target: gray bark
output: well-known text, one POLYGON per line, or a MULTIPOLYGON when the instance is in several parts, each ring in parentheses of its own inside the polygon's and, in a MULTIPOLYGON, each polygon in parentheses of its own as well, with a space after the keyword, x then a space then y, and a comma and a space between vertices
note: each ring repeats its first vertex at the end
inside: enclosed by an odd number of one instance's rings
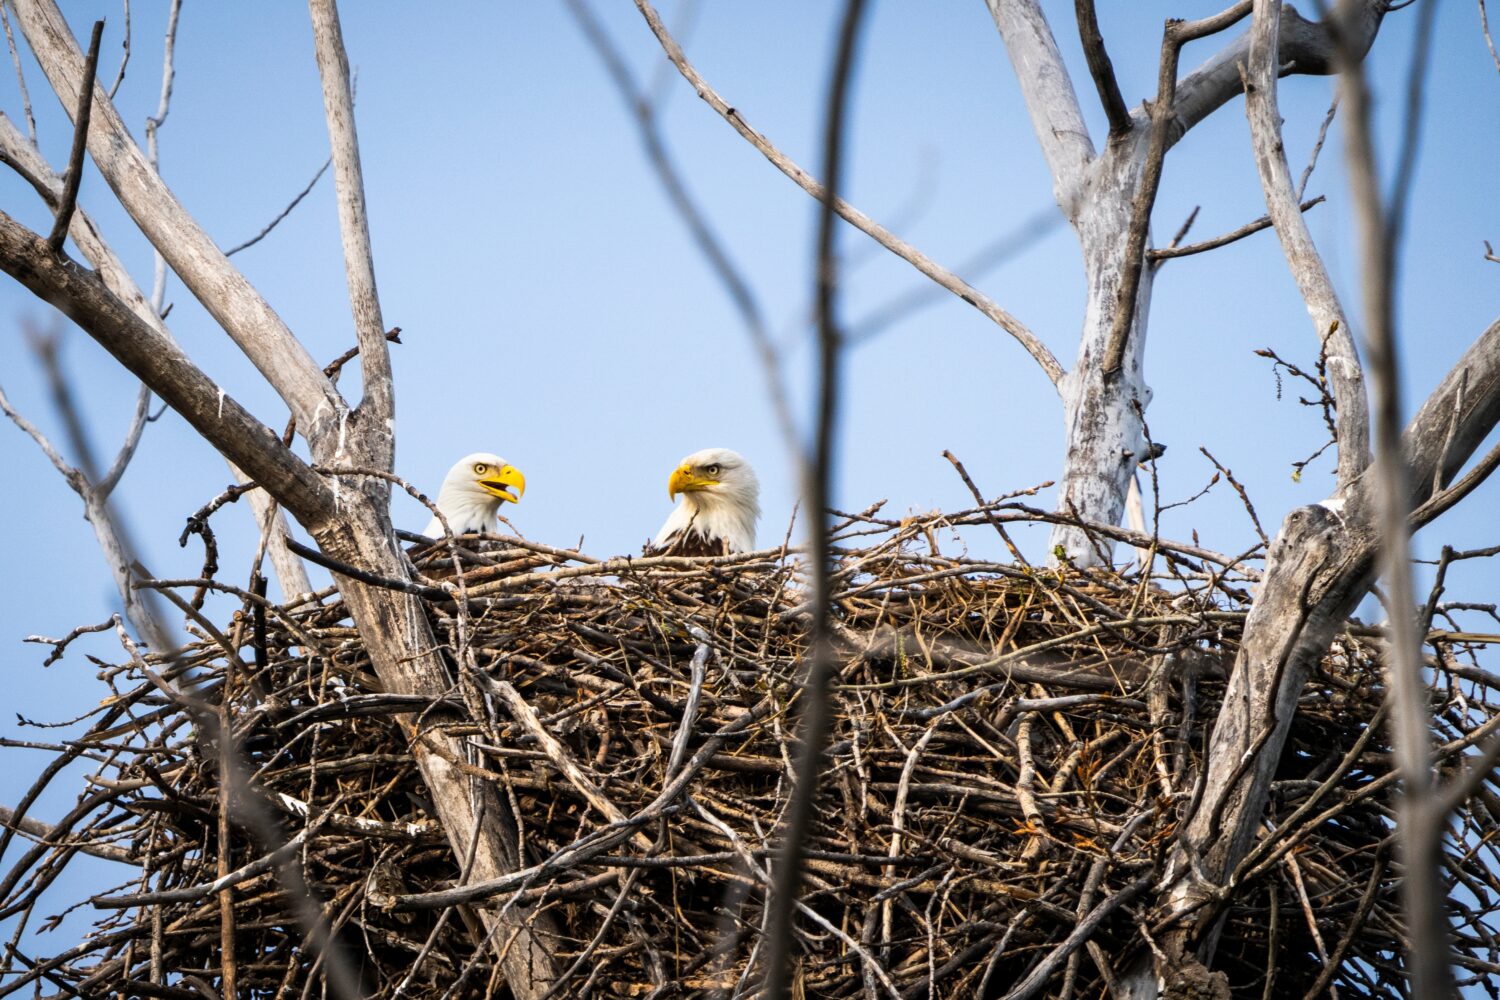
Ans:
MULTIPOLYGON (((985 0, 1016 73, 1032 124, 1052 176, 1054 198, 1079 237, 1089 294, 1076 364, 1062 384, 1068 448, 1059 482, 1059 512, 1103 523, 1119 523, 1134 466, 1145 452, 1140 415, 1151 399, 1143 368, 1151 279, 1151 266, 1143 266, 1119 373, 1102 371, 1130 247, 1130 213, 1145 174, 1152 121, 1144 107, 1132 112, 1133 129, 1112 137, 1098 156, 1083 120, 1075 90, 1038 0, 985 0)), ((1167 150, 1196 124, 1244 90, 1240 72, 1250 53, 1248 31, 1177 83, 1171 99, 1172 114, 1162 122, 1167 150)), ((1326 24, 1306 21, 1288 6, 1278 31, 1283 53, 1281 73, 1327 74, 1334 71, 1333 44, 1326 24)), ((1113 544, 1069 525, 1057 525, 1049 549, 1079 566, 1110 562, 1113 544)), ((1361 0, 1356 12, 1341 23, 1361 53, 1372 44, 1386 9, 1382 0, 1361 0)), ((1340 459, 1355 475, 1368 459, 1362 387, 1341 414, 1351 427, 1349 455, 1340 459)), ((1357 382, 1360 376, 1344 323, 1332 339, 1335 378, 1357 382)), ((1316 316, 1326 336, 1337 310, 1336 300, 1318 301, 1316 316)))

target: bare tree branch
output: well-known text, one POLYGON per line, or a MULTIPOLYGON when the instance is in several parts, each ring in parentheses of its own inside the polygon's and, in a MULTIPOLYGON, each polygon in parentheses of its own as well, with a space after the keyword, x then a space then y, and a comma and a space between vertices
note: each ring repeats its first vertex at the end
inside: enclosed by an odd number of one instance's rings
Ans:
POLYGON ((1220 14, 1190 22, 1169 20, 1164 30, 1159 67, 1157 96, 1150 106, 1150 135, 1140 181, 1133 196, 1119 283, 1118 298, 1101 368, 1105 378, 1112 378, 1120 371, 1124 358, 1127 338, 1135 321, 1136 301, 1145 259, 1151 212, 1158 192, 1168 140, 1169 125, 1177 81, 1177 67, 1182 46, 1188 42, 1226 29, 1249 13, 1251 0, 1243 0, 1220 14))
POLYGON ((263 228, 257 234, 225 251, 225 256, 230 257, 257 244, 270 234, 297 206, 310 193, 317 183, 332 164, 330 157, 316 172, 304 188, 263 228))
MULTIPOLYGON (((169 116, 175 76, 175 45, 181 9, 182 0, 172 0, 163 42, 163 66, 157 112, 146 118, 147 158, 152 170, 160 175, 159 148, 159 132, 169 116)), ((153 248, 153 282, 150 302, 155 314, 165 319, 164 307, 167 281, 167 262, 159 249, 153 248)))
POLYGON ((1049 167, 1055 200, 1067 218, 1076 220, 1081 205, 1086 172, 1094 160, 1095 150, 1084 121, 1072 81, 1064 65, 1055 40, 1037 0, 985 0, 1018 79, 1035 134, 1049 167))
MULTIPOLYGON (((1150 250, 1147 255, 1149 261, 1154 262, 1201 253, 1228 245, 1255 233, 1271 227, 1272 223, 1270 216, 1266 215, 1215 238, 1184 246, 1177 246, 1150 250)), ((1299 211, 1305 212, 1326 200, 1326 196, 1320 196, 1300 203, 1299 211)))
MULTIPOLYGON (((1440 810, 1432 773, 1431 720, 1416 619, 1408 519, 1412 497, 1401 440, 1402 403, 1396 350, 1394 305, 1397 251, 1406 188, 1411 176, 1420 108, 1420 67, 1424 62, 1434 4, 1425 5, 1424 29, 1419 29, 1405 147, 1398 172, 1398 185, 1389 217, 1381 194, 1372 129, 1371 95, 1361 65, 1362 53, 1341 45, 1341 78, 1349 109, 1345 126, 1346 155, 1361 247, 1361 278, 1366 349, 1374 391, 1375 459, 1373 467, 1381 568, 1389 612, 1385 667, 1403 793, 1398 804, 1397 833, 1405 869, 1402 890, 1408 939, 1406 967, 1413 996, 1439 998, 1453 995, 1441 849, 1447 818, 1440 810)), ((1266 16, 1274 29, 1274 11, 1266 16)))
MULTIPOLYGON (((1247 31, 1178 83, 1168 144, 1173 144, 1207 116, 1244 91, 1241 68, 1249 63, 1252 34, 1247 31)), ((1337 71, 1333 25, 1325 21, 1311 22, 1303 18, 1291 4, 1283 3, 1277 33, 1278 51, 1281 61, 1277 69, 1278 77, 1297 74, 1330 75, 1337 71)), ((1351 49, 1363 55, 1373 43, 1387 9, 1387 0, 1360 0, 1351 10, 1346 4, 1339 9, 1337 31, 1345 34, 1351 49)))
POLYGON ((60 252, 67 235, 81 182, 85 149, 92 106, 92 91, 96 76, 103 20, 95 22, 86 59, 77 110, 73 117, 75 122, 73 142, 65 174, 62 193, 53 227, 47 242, 55 254, 60 252))
MULTIPOLYGON (((947 270, 841 199, 835 199, 834 210, 838 215, 914 266, 918 271, 960 297, 1013 336, 1042 368, 1055 386, 1066 372, 1050 350, 1020 321, 955 274, 947 270)), ((636 0, 636 4, 670 60, 702 99, 776 167, 817 200, 826 198, 825 188, 745 122, 741 115, 713 90, 689 62, 648 0, 636 0)))
MULTIPOLYGON (((89 148, 95 162, 124 207, 181 278, 279 394, 308 432, 337 423, 347 407, 308 353, 266 301, 234 267, 166 187, 132 139, 106 94, 96 85, 94 97, 94 124, 89 133, 89 148)), ((54 0, 14 0, 18 22, 55 91, 69 107, 78 102, 83 74, 83 58, 54 0)))
POLYGON ((45 241, 0 212, 0 268, 76 322, 193 425, 219 451, 236 462, 306 524, 318 524, 333 511, 332 495, 325 484, 270 431, 202 373, 170 339, 141 320, 92 273, 52 254, 45 241))
POLYGON ((837 667, 831 612, 833 560, 829 514, 836 448, 843 335, 837 314, 838 279, 835 204, 844 177, 845 133, 849 90, 865 7, 865 0, 849 0, 843 15, 828 95, 823 147, 828 196, 822 202, 817 237, 816 294, 819 339, 818 404, 814 449, 805 487, 812 516, 810 538, 813 584, 813 610, 806 677, 803 683, 798 747, 791 795, 782 825, 780 852, 768 906, 765 993, 768 1000, 786 1000, 792 980, 793 922, 808 835, 811 828, 823 754, 832 722, 828 688, 837 667))
POLYGON ((1477 0, 1482 32, 1488 49, 1498 72, 1500 72, 1500 55, 1497 51, 1489 27, 1485 5, 1485 0, 1477 0))
POLYGON ((731 258, 728 251, 689 192, 685 180, 669 154, 662 134, 655 102, 637 84, 618 51, 584 0, 568 0, 568 6, 586 39, 600 57, 619 94, 633 114, 647 158, 655 170, 670 203, 678 213, 731 300, 744 325, 761 364, 775 414, 785 443, 792 452, 800 451, 799 437, 781 369, 781 358, 767 328, 762 311, 747 280, 731 258))
POLYGON ((1075 13, 1088 66, 1109 123, 1110 137, 1124 134, 1132 128, 1133 121, 1126 107, 1098 24, 1094 0, 1075 0, 1075 13))
POLYGON ((394 434, 390 423, 395 413, 390 361, 376 285, 349 76, 349 67, 335 0, 309 0, 330 141, 347 278, 360 353, 364 397, 358 408, 366 419, 365 445, 376 450, 360 459, 383 468, 389 468, 394 455, 394 434))
POLYGON ((22 66, 5 4, 0 3, 0 24, 3 28, 10 54, 16 74, 25 118, 28 126, 28 135, 34 144, 37 139, 36 127, 29 95, 22 66))
POLYGON ((1311 317, 1320 348, 1326 356, 1331 388, 1337 405, 1338 483, 1342 489, 1361 475, 1369 463, 1369 416, 1361 367, 1351 330, 1331 279, 1317 251, 1297 203, 1281 137, 1281 122, 1277 101, 1276 68, 1286 62, 1279 49, 1281 4, 1258 1, 1248 47, 1246 106, 1255 158, 1270 215, 1294 278, 1311 317))
POLYGON ((109 98, 113 100, 124 80, 131 53, 131 33, 132 23, 129 0, 123 0, 123 25, 124 35, 122 43, 122 57, 115 78, 108 91, 109 98))

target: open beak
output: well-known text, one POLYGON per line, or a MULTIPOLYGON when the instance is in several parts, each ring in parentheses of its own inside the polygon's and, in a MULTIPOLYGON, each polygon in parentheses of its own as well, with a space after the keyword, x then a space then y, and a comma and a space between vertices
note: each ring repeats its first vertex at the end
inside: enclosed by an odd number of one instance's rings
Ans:
POLYGON ((477 484, 487 492, 505 502, 517 503, 525 491, 525 478, 521 472, 512 466, 504 465, 492 475, 480 480, 477 484))
POLYGON ((685 493, 701 491, 718 484, 718 480, 702 477, 695 474, 689 466, 684 465, 674 470, 669 480, 669 498, 674 498, 680 493, 685 493))

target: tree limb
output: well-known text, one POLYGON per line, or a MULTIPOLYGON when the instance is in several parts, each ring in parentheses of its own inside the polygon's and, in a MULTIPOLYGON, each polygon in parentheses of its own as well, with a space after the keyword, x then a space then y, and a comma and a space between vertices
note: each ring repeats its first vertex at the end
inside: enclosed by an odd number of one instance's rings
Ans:
MULTIPOLYGON (((283 399, 308 433, 337 423, 347 406, 300 342, 254 287, 232 266, 212 240, 170 192, 130 136, 108 96, 96 82, 93 103, 94 121, 89 133, 89 149, 100 172, 145 235, 283 399)), ((66 107, 71 110, 80 98, 85 60, 54 0, 14 0, 16 17, 41 67, 66 107)))
MULTIPOLYGON (((1168 137, 1169 145, 1174 144, 1198 123, 1245 90, 1240 68, 1248 63, 1251 35, 1247 31, 1178 83, 1173 109, 1172 125, 1168 137)), ((1281 61, 1276 75, 1329 75, 1336 72, 1334 32, 1327 21, 1313 22, 1305 20, 1290 3, 1282 4, 1277 33, 1278 50, 1281 61)), ((1352 48, 1363 56, 1373 43, 1387 9, 1386 0, 1358 0, 1353 14, 1347 12, 1347 7, 1340 7, 1338 30, 1346 35, 1352 48)))
POLYGON ((1056 202, 1070 220, 1076 218, 1083 198, 1086 173, 1095 158, 1095 150, 1084 121, 1073 85, 1044 14, 1036 0, 985 0, 1000 35, 1020 85, 1034 131, 1048 165, 1056 202))
MULTIPOLYGON (((1055 386, 1066 372, 1052 353, 1023 323, 955 274, 942 267, 842 199, 834 199, 834 210, 839 216, 915 267, 919 272, 960 297, 1014 337, 1042 368, 1055 386)), ((826 197, 824 186, 786 156, 761 134, 749 126, 740 114, 712 89, 691 64, 648 0, 636 0, 636 4, 670 60, 699 96, 776 167, 806 192, 821 201, 826 197)))
POLYGON ((1287 60, 1280 52, 1278 20, 1281 4, 1258 0, 1248 43, 1246 107, 1256 163, 1268 209, 1290 269, 1312 319, 1322 354, 1326 356, 1330 387, 1337 405, 1338 483, 1341 489, 1356 481, 1369 463, 1369 410, 1359 356, 1341 303, 1300 211, 1281 137, 1281 122, 1277 99, 1276 68, 1287 60))
POLYGON ((358 408, 365 417, 365 445, 377 451, 361 460, 389 469, 394 455, 394 436, 390 427, 394 406, 391 366, 377 291, 363 181, 349 79, 349 69, 335 0, 309 0, 317 61, 322 83, 325 112, 331 147, 348 286, 360 352, 364 397, 358 408))
POLYGON ((1094 0, 1075 0, 1075 13, 1088 66, 1109 123, 1109 135, 1113 137, 1131 131, 1133 121, 1126 107, 1098 25, 1094 0))
POLYGON ((277 436, 242 408, 189 360, 176 344, 143 321, 103 285, 102 279, 76 264, 52 254, 47 242, 0 212, 0 267, 38 296, 67 315, 179 413, 220 452, 244 468, 248 474, 268 490, 310 530, 333 512, 332 494, 323 480, 281 443, 277 436))

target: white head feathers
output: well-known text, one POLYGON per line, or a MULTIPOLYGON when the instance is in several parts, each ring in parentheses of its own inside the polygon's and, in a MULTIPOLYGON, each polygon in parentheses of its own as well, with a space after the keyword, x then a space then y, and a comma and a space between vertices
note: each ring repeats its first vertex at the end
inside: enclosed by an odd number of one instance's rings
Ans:
POLYGON ((681 500, 655 538, 652 548, 656 552, 685 555, 727 554, 754 550, 755 544, 755 525, 760 513, 758 501, 759 485, 753 469, 741 455, 728 449, 710 448, 685 457, 669 478, 669 496, 681 495, 681 500))
MULTIPOLYGON (((501 502, 518 502, 525 489, 525 478, 519 471, 492 453, 474 453, 463 458, 450 469, 443 482, 437 500, 437 506, 446 518, 453 533, 490 532, 498 528, 496 514, 501 502)), ((428 537, 439 538, 443 537, 443 525, 435 516, 423 533, 428 537)))

